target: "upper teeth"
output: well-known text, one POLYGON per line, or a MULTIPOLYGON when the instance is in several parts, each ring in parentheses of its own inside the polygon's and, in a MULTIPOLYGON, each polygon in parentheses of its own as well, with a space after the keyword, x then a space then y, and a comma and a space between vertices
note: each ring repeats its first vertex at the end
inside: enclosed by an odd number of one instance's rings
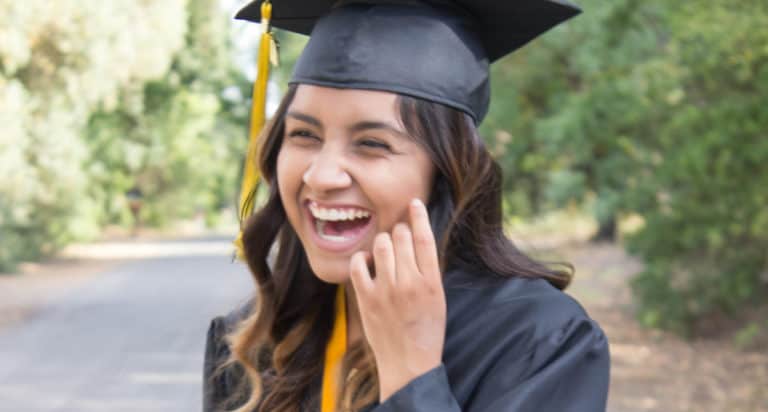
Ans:
POLYGON ((340 209, 334 208, 328 209, 319 207, 316 203, 313 202, 309 204, 309 209, 314 217, 321 220, 333 221, 350 220, 361 218, 366 218, 370 216, 369 212, 359 209, 340 209))

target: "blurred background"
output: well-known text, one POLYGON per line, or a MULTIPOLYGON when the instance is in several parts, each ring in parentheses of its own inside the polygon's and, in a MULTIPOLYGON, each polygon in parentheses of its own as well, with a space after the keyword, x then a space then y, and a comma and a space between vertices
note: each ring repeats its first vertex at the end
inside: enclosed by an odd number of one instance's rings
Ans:
MULTIPOLYGON (((243 0, 191 0, 80 2, 73 0, 0 1, 0 411, 199 410, 202 349, 209 317, 227 312, 248 294, 252 284, 243 265, 232 262, 231 242, 237 231, 236 201, 245 149, 259 27, 230 19, 243 0)), ((768 411, 768 23, 766 0, 615 1, 579 0, 585 13, 492 66, 492 106, 480 130, 505 173, 505 213, 510 236, 538 257, 570 261, 577 269, 571 292, 604 327, 610 339, 613 359, 609 411, 768 411)), ((276 106, 305 38, 278 31, 281 61, 271 77, 269 107, 276 106)))

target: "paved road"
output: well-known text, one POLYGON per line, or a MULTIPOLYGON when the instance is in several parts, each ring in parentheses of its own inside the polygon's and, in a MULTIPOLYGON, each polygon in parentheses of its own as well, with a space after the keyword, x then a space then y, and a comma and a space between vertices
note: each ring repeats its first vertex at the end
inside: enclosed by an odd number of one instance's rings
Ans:
MULTIPOLYGON (((210 248, 197 242, 175 243, 169 250, 177 249, 185 253, 155 253, 152 258, 134 258, 89 279, 72 290, 48 303, 30 319, 0 331, 0 411, 16 412, 159 411, 200 411, 202 363, 205 334, 211 316, 224 313, 244 300, 252 290, 252 282, 243 263, 232 263, 226 248, 210 248)), ((152 249, 161 250, 168 246, 160 242, 152 249)))

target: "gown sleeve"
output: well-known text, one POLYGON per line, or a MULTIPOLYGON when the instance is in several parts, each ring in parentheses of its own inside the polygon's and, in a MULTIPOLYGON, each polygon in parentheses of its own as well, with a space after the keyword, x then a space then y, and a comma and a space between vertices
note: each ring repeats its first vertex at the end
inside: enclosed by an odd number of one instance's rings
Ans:
POLYGON ((529 351, 521 355, 518 350, 505 350, 496 362, 482 374, 472 395, 462 407, 453 395, 444 363, 414 379, 383 402, 373 407, 370 412, 534 412, 548 411, 569 412, 594 412, 605 411, 608 390, 610 361, 607 339, 598 325, 588 317, 571 320, 564 326, 538 340, 529 351))
POLYGON ((244 377, 244 373, 238 365, 231 365, 221 368, 230 356, 230 349, 224 337, 231 331, 231 321, 224 317, 216 317, 211 321, 208 331, 206 340, 203 373, 203 412, 211 412, 230 409, 239 405, 243 400, 242 395, 238 397, 232 396, 244 377))
POLYGON ((207 334, 205 350, 203 373, 203 412, 213 412, 215 408, 226 396, 226 382, 221 375, 215 374, 216 370, 226 359, 229 355, 229 349, 223 340, 224 328, 222 317, 216 317, 211 322, 207 334))

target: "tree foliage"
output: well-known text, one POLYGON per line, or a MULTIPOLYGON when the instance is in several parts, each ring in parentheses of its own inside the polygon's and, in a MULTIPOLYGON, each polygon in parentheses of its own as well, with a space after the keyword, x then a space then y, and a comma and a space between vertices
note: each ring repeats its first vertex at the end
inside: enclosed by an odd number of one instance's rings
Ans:
POLYGON ((12 268, 15 262, 49 253, 72 239, 93 237, 106 222, 126 221, 125 191, 135 186, 146 191, 147 217, 159 222, 170 215, 182 217, 192 208, 209 206, 232 194, 234 184, 231 157, 238 143, 230 124, 242 120, 226 115, 221 89, 238 81, 227 51, 227 18, 212 0, 170 0, 159 2, 115 1, 94 3, 86 7, 74 0, 50 2, 0 0, 0 187, 0 270, 12 268))
POLYGON ((768 90, 768 32, 763 23, 768 17, 768 6, 761 1, 722 2, 674 2, 621 0, 608 3, 583 0, 585 14, 496 65, 494 69, 494 102, 484 129, 489 145, 504 165, 510 213, 525 215, 574 203, 590 206, 599 222, 606 223, 622 215, 638 214, 645 224, 627 240, 628 248, 646 261, 648 267, 632 284, 640 303, 639 316, 644 323, 690 333, 711 314, 734 311, 765 295, 768 276, 768 210, 765 206, 768 193, 768 110, 764 100, 768 90))
POLYGON ((708 317, 719 312, 731 313, 758 303, 768 295, 768 135, 768 109, 764 103, 768 92, 768 31, 762 23, 768 19, 768 4, 756 1, 744 1, 734 8, 732 2, 718 1, 699 9, 687 3, 673 4, 670 25, 671 36, 664 55, 676 75, 654 113, 657 128, 648 145, 651 161, 644 163, 644 174, 654 177, 635 192, 631 206, 646 217, 646 225, 630 241, 629 248, 649 260, 648 268, 634 283, 635 290, 645 305, 641 310, 641 318, 646 324, 667 326, 687 332, 705 328, 708 317))
POLYGON ((169 68, 162 77, 143 83, 137 90, 124 89, 117 108, 100 108, 91 115, 85 135, 92 150, 88 163, 98 184, 92 186, 91 195, 100 201, 103 221, 118 221, 126 219, 125 194, 132 190, 140 192, 146 205, 142 210, 142 219, 151 224, 162 225, 171 220, 189 216, 198 211, 215 211, 222 207, 233 204, 239 169, 236 165, 245 149, 244 113, 233 108, 247 105, 242 99, 227 100, 222 93, 228 88, 240 88, 237 97, 247 85, 240 72, 233 66, 228 34, 229 22, 218 9, 218 3, 210 0, 188 0, 188 28, 183 47, 174 55, 169 68))

